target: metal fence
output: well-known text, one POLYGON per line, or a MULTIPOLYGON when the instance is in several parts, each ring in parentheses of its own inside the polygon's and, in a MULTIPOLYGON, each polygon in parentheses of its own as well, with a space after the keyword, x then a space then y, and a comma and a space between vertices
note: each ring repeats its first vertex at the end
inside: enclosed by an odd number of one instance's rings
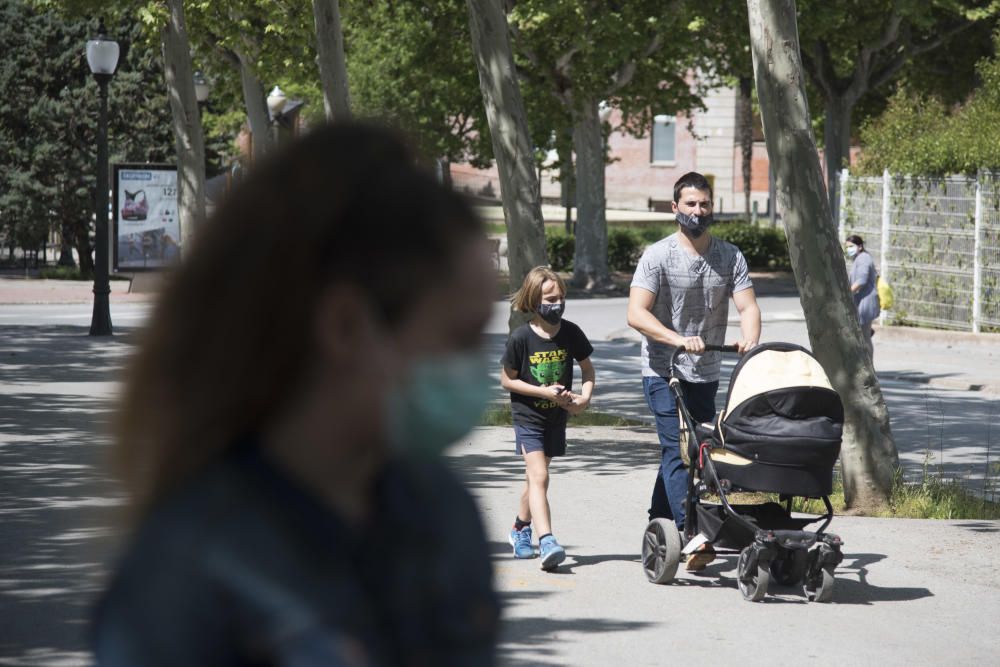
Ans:
POLYGON ((840 238, 854 233, 862 236, 882 275, 894 288, 895 302, 891 312, 883 313, 883 324, 906 324, 972 331, 1000 331, 1000 179, 996 173, 980 172, 976 178, 956 177, 941 178, 894 176, 887 172, 881 177, 851 177, 845 170, 841 175, 840 238))

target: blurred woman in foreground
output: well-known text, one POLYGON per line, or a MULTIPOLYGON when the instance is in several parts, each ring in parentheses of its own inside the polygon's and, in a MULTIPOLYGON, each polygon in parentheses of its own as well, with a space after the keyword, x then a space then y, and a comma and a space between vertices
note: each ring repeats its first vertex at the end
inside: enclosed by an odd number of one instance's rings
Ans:
POLYGON ((492 300, 491 259, 481 224, 463 201, 420 170, 406 148, 386 131, 366 126, 336 125, 318 129, 254 169, 201 231, 161 298, 129 372, 120 419, 118 453, 136 527, 97 613, 94 644, 100 665, 447 665, 492 664, 498 612, 488 554, 476 509, 469 495, 438 460, 437 453, 476 424, 488 395, 489 375, 477 352, 492 300))

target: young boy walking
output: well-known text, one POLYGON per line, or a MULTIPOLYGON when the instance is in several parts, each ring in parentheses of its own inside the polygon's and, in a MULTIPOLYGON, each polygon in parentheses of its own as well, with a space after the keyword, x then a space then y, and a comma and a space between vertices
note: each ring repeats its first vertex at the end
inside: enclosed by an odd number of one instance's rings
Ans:
POLYGON ((514 310, 532 314, 532 319, 511 333, 502 359, 501 384, 510 394, 512 416, 515 434, 515 452, 523 456, 526 470, 526 482, 520 497, 518 512, 509 537, 515 558, 533 558, 532 522, 539 533, 539 552, 542 570, 551 571, 566 558, 566 553, 552 533, 550 508, 547 495, 551 459, 565 454, 567 416, 581 412, 589 406, 595 383, 595 373, 590 357, 594 349, 578 326, 564 319, 566 286, 558 274, 545 267, 536 267, 529 272, 519 290, 511 299, 514 310), (574 359, 580 365, 582 385, 579 395, 572 391, 574 359))

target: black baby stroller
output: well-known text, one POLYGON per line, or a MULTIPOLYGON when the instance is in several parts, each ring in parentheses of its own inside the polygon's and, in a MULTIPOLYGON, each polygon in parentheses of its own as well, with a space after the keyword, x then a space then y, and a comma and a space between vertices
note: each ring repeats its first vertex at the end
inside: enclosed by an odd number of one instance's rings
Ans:
MULTIPOLYGON (((739 589, 746 600, 759 601, 766 595, 771 578, 783 585, 804 585, 808 599, 827 603, 832 598, 835 568, 842 558, 840 538, 825 531, 834 513, 828 496, 832 491, 834 466, 840 452, 844 407, 817 360, 803 347, 785 342, 759 345, 743 356, 732 373, 725 406, 714 424, 694 424, 679 381, 674 378, 674 364, 683 347, 675 350, 670 363, 670 386, 675 395, 680 419, 680 449, 689 471, 683 543, 672 519, 652 519, 645 531, 642 554, 646 578, 661 585, 673 580, 682 554, 690 554, 707 543, 717 550, 739 551, 737 575, 739 589), (792 516, 792 501, 795 496, 822 499, 827 513, 822 516, 792 516), (726 496, 735 490, 778 494, 778 502, 733 506, 726 496), (718 503, 699 502, 705 495, 718 495, 718 503), (804 530, 809 524, 822 522, 817 531, 804 530)), ((708 351, 736 352, 736 346, 707 346, 708 351)))

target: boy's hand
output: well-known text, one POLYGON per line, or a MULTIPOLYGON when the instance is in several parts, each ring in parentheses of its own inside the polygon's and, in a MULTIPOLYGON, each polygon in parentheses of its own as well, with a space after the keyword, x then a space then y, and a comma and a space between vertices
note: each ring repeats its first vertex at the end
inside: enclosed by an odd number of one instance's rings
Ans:
POLYGON ((557 384, 544 387, 547 394, 546 398, 554 402, 563 407, 571 403, 573 395, 564 386, 557 384))
POLYGON ((567 405, 564 405, 563 408, 572 415, 580 414, 588 408, 590 404, 590 398, 586 398, 581 395, 574 394, 570 394, 571 398, 571 402, 567 405))

